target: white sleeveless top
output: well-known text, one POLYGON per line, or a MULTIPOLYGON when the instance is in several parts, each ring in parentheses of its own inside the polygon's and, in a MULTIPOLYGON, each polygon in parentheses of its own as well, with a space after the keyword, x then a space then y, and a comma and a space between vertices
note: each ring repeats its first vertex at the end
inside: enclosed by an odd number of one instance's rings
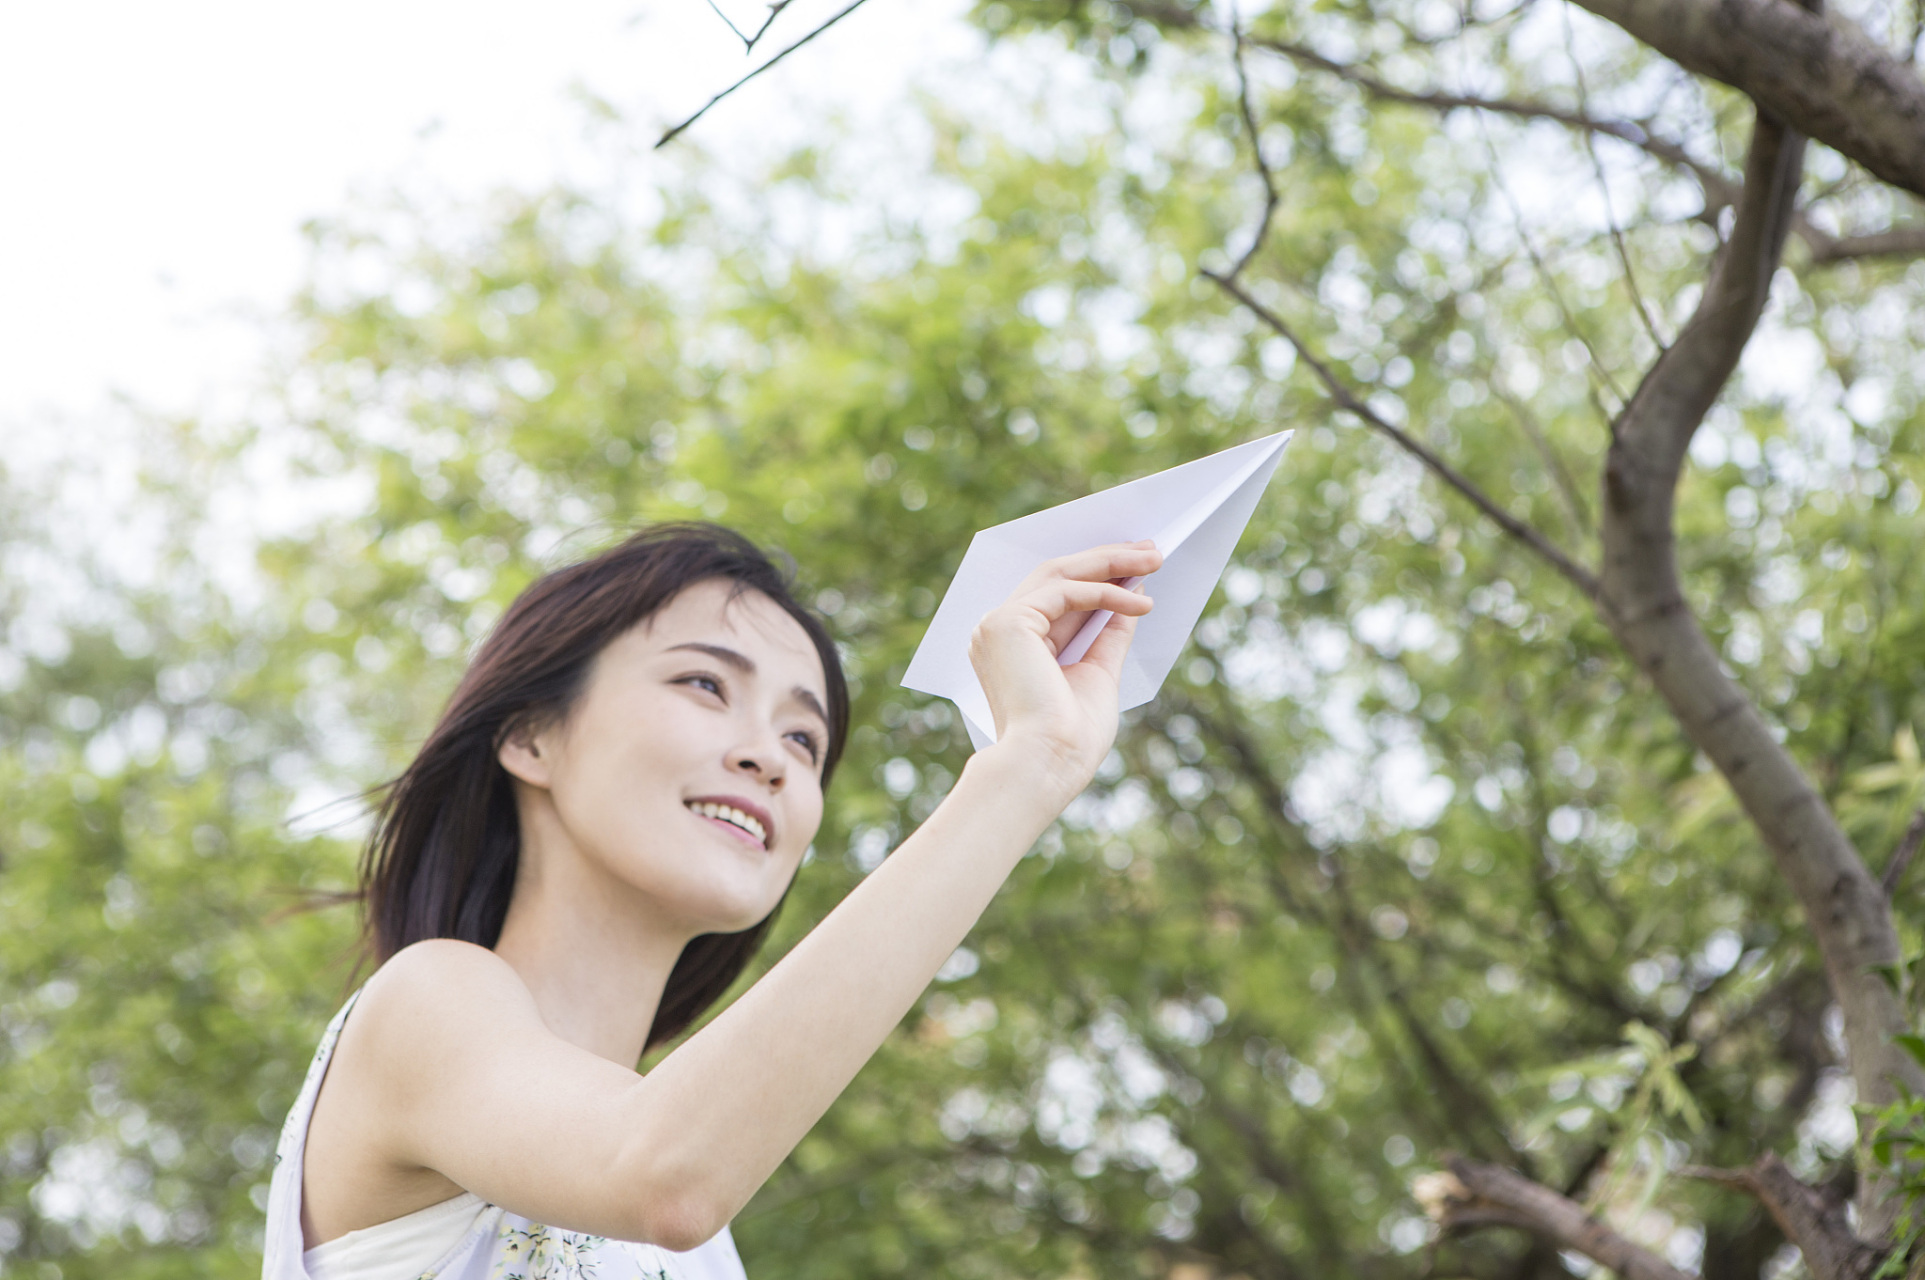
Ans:
POLYGON ((335 1280, 747 1280, 728 1228, 693 1251, 673 1252, 648 1244, 618 1241, 534 1223, 469 1194, 340 1238, 305 1253, 301 1213, 303 1156, 310 1118, 333 1051, 358 991, 333 1018, 322 1038, 302 1088, 286 1120, 277 1149, 267 1212, 263 1280, 311 1280, 310 1259, 335 1280), (442 1243, 439 1253, 421 1252, 442 1243))

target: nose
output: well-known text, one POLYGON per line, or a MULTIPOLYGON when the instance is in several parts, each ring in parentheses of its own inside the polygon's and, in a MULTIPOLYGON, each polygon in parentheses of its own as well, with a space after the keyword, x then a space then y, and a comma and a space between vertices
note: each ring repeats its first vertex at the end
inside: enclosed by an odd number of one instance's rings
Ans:
POLYGON ((773 793, 781 791, 786 781, 786 764, 779 745, 772 743, 758 743, 739 748, 731 754, 729 765, 732 770, 759 781, 773 793))

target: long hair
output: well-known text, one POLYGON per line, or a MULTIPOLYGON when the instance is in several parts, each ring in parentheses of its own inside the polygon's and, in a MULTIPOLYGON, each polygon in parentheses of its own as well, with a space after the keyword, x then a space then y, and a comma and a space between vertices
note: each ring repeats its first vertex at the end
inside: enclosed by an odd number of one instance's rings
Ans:
MULTIPOLYGON (((707 523, 669 523, 646 528, 589 560, 549 573, 523 591, 484 642, 417 756, 387 788, 360 869, 367 947, 377 965, 417 940, 453 938, 492 948, 499 939, 516 878, 521 840, 515 792, 496 754, 506 734, 563 719, 583 688, 593 662, 606 646, 697 582, 727 580, 736 593, 760 592, 795 619, 813 642, 825 673, 829 727, 821 774, 826 787, 846 743, 850 700, 834 643, 822 622, 793 596, 790 577, 741 533, 707 523)), ((738 977, 765 939, 775 912, 742 933, 700 935, 689 942, 674 965, 648 1036, 648 1048, 667 1041, 692 1024, 738 977)))

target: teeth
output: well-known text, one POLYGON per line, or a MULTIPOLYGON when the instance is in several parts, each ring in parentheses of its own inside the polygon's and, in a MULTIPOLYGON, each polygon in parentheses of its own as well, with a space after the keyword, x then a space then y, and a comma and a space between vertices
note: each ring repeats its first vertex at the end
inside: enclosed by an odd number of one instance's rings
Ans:
POLYGON ((759 842, 766 844, 766 833, 762 823, 752 816, 734 807, 710 802, 690 802, 687 807, 702 816, 725 821, 749 833, 759 842))

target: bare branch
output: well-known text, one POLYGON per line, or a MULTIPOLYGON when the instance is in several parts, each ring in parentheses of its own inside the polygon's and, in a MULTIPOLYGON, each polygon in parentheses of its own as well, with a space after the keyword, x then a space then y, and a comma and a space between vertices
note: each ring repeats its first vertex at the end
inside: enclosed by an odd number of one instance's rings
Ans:
POLYGON ((1562 455, 1558 452, 1529 406, 1502 386, 1494 371, 1486 380, 1492 391, 1510 410, 1550 471, 1553 481, 1574 533, 1587 537, 1594 532, 1593 516, 1562 455))
POLYGON ((745 54, 752 54, 755 47, 780 15, 794 0, 773 0, 767 5, 768 10, 761 24, 752 35, 742 32, 715 0, 708 0, 709 6, 737 38, 745 44, 745 54))
POLYGON ((689 128, 709 110, 724 99, 820 35, 861 6, 867 0, 853 0, 847 5, 800 39, 780 51, 769 60, 712 97, 697 111, 664 133, 653 148, 660 149, 689 128))
POLYGON ((1812 264, 1828 265, 1843 261, 1882 257, 1905 258, 1925 256, 1925 227, 1906 227, 1862 235, 1833 237, 1813 227, 1801 218, 1797 230, 1810 248, 1812 264))
POLYGON ((1501 1166, 1445 1155, 1443 1162, 1449 1172, 1426 1175, 1413 1186, 1413 1194, 1442 1231, 1461 1230, 1489 1226, 1506 1226, 1528 1231, 1564 1249, 1580 1253, 1627 1280, 1694 1280, 1690 1275, 1619 1233, 1569 1197, 1501 1166))
MULTIPOLYGON (((1645 122, 1605 118, 1536 101, 1398 88, 1361 66, 1340 62, 1303 45, 1279 39, 1247 37, 1242 41, 1334 75, 1378 99, 1446 113, 1456 110, 1472 110, 1523 120, 1540 120, 1559 124, 1581 135, 1595 165, 1600 162, 1593 140, 1604 136, 1630 145, 1669 166, 1687 172, 1697 181, 1706 202, 1701 218, 1707 219, 1738 202, 1740 183, 1716 165, 1696 158, 1679 142, 1653 134, 1645 122)), ((1925 256, 1925 228, 1903 228, 1865 236, 1834 237, 1817 228, 1801 213, 1793 227, 1810 249, 1813 264, 1826 265, 1857 258, 1925 256)), ((1652 319, 1639 302, 1649 328, 1652 319)), ((1619 237, 1618 227, 1612 226, 1614 239, 1619 237)), ((1653 333, 1661 349, 1667 345, 1653 333)))
POLYGON ((1851 1227, 1841 1200, 1799 1180, 1776 1154, 1767 1154, 1745 1169, 1726 1169, 1689 1166, 1679 1170, 1680 1175, 1744 1191, 1764 1206, 1783 1233, 1800 1251, 1815 1280, 1864 1280, 1876 1270, 1886 1251, 1861 1241, 1851 1227))
POLYGON ((1835 13, 1818 14, 1784 0, 1576 0, 1582 7, 1613 23, 1691 71, 1725 82, 1753 99, 1761 111, 1845 154, 1886 182, 1925 196, 1925 80, 1848 18, 1835 13))
POLYGON ((744 37, 745 53, 752 53, 755 46, 768 31, 780 15, 794 0, 771 0, 768 6, 768 12, 761 25, 752 36, 744 37))
MULTIPOLYGON (((1585 350, 1590 367, 1621 409, 1627 399, 1603 361, 1590 337, 1578 323, 1527 228, 1527 222, 1520 207, 1503 178, 1501 162, 1495 142, 1485 130, 1481 116, 1478 124, 1491 158, 1491 180, 1510 210, 1519 241, 1560 314, 1565 327, 1580 343, 1585 350)), ((1601 416, 1608 422, 1616 415, 1597 403, 1601 416)))
POLYGON ((724 23, 736 37, 752 48, 751 39, 738 28, 726 12, 722 10, 716 0, 708 0, 709 7, 724 23))
POLYGON ((1414 91, 1397 88, 1362 67, 1336 61, 1306 46, 1278 39, 1250 38, 1249 43, 1326 72, 1355 85, 1374 98, 1445 112, 1468 109, 1521 119, 1551 121, 1585 134, 1607 136, 1624 142, 1673 167, 1687 171, 1698 180, 1709 205, 1717 209, 1734 202, 1737 183, 1713 165, 1695 159, 1681 144, 1652 134, 1645 125, 1631 121, 1604 119, 1538 102, 1433 91, 1414 91))
POLYGON ((1915 815, 1902 837, 1884 871, 1881 882, 1884 895, 1888 901, 1892 899, 1907 869, 1925 842, 1925 808, 1921 808, 1915 815))
MULTIPOLYGON (((1585 130, 1580 135, 1596 176, 1611 239, 1623 270, 1625 283, 1638 316, 1659 353, 1670 345, 1660 333, 1655 318, 1641 291, 1615 211, 1606 170, 1596 144, 1596 132, 1585 130)), ((1581 108, 1588 117, 1589 96, 1581 59, 1577 56, 1568 7, 1559 12, 1564 22, 1567 55, 1572 66, 1581 108)))
MULTIPOLYGON (((1655 362, 1615 425, 1605 471, 1599 606, 1604 620, 1670 707, 1684 732, 1724 775, 1804 911, 1843 1017, 1859 1102, 1877 1107, 1895 1098, 1898 1087, 1925 1088, 1925 1074, 1890 1039, 1906 1027, 1905 1011, 1877 972, 1899 961, 1898 940, 1887 900, 1822 797, 1742 688, 1730 677, 1686 602, 1677 564, 1673 518, 1675 492, 1691 438, 1729 379, 1764 307, 1790 226, 1802 165, 1803 139, 1760 109, 1754 126, 1743 193, 1730 237, 1716 260, 1696 310, 1670 349, 1655 362)), ((1888 1227, 1894 1206, 1868 1178, 1861 1207, 1864 1229, 1874 1235, 1888 1227)))
POLYGON ((1274 176, 1263 151, 1260 129, 1255 114, 1244 56, 1245 37, 1240 26, 1233 26, 1233 59, 1239 87, 1239 109, 1250 142, 1255 164, 1265 195, 1261 217, 1250 244, 1228 273, 1230 279, 1236 279, 1256 256, 1267 239, 1280 199, 1274 176))
POLYGON ((1206 270, 1202 273, 1238 301, 1292 346, 1319 378, 1334 404, 1390 438, 1446 482, 1514 538, 1529 547, 1588 597, 1597 595, 1597 579, 1531 525, 1512 515, 1432 450, 1379 415, 1349 389, 1280 316, 1248 293, 1240 283, 1226 275, 1206 270))

